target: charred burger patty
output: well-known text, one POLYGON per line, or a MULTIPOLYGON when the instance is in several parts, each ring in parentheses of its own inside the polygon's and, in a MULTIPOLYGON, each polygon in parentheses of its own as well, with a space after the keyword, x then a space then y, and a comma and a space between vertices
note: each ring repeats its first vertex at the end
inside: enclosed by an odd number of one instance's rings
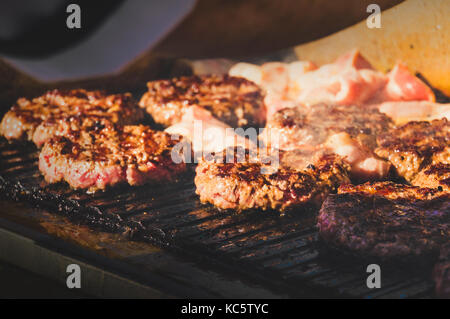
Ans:
POLYGON ((431 256, 437 256, 442 246, 447 243, 450 235, 450 194, 436 189, 416 187, 388 182, 378 182, 380 183, 357 185, 344 185, 339 188, 338 194, 329 196, 323 204, 318 217, 318 225, 321 238, 332 246, 356 253, 361 256, 382 258, 431 256))
POLYGON ((435 120, 431 122, 411 122, 382 134, 377 139, 379 146, 375 151, 379 156, 388 159, 395 167, 399 175, 403 177, 412 184, 417 186, 432 187, 439 187, 446 190, 450 190, 450 124, 446 118, 435 120))
POLYGON ((241 127, 263 127, 265 120, 265 107, 263 101, 263 94, 260 88, 254 83, 243 78, 228 76, 210 75, 212 76, 195 76, 175 78, 167 80, 152 81, 147 84, 148 90, 141 99, 139 105, 146 110, 153 118, 155 122, 166 126, 170 126, 181 121, 184 112, 189 106, 196 105, 202 107, 210 112, 219 120, 234 128, 241 127))
POLYGON ((264 173, 265 165, 257 160, 251 160, 250 152, 246 149, 244 160, 238 160, 238 148, 229 148, 224 153, 213 154, 213 160, 203 159, 197 166, 195 179, 196 191, 202 202, 208 202, 222 209, 233 209, 242 210, 259 208, 265 210, 270 209, 283 211, 309 203, 321 202, 328 194, 337 188, 339 184, 349 181, 347 173, 348 167, 335 155, 323 155, 318 161, 304 169, 298 170, 287 167, 280 167, 271 173, 264 173), (234 161, 227 163, 227 152, 229 159, 231 154, 234 161))
POLYGON ((72 135, 55 137, 46 143, 42 149, 39 158, 39 168, 46 180, 51 183, 65 181, 72 187, 86 189, 93 191, 120 183, 127 183, 131 185, 140 185, 154 181, 170 181, 186 169, 186 164, 182 162, 178 164, 173 161, 171 155, 174 145, 180 141, 173 141, 167 133, 155 131, 144 125, 130 125, 126 126, 109 126, 99 129, 76 131, 72 135))
POLYGON ((33 141, 37 146, 41 146, 53 136, 64 136, 67 132, 67 118, 77 119, 72 121, 72 125, 77 125, 80 129, 94 125, 104 125, 110 122, 117 124, 133 124, 143 119, 143 114, 130 94, 123 94, 107 95, 99 91, 88 91, 81 89, 77 90, 63 91, 56 90, 50 91, 39 97, 30 100, 23 98, 19 99, 15 105, 5 114, 0 125, 0 132, 6 139, 11 140, 26 138, 33 141))

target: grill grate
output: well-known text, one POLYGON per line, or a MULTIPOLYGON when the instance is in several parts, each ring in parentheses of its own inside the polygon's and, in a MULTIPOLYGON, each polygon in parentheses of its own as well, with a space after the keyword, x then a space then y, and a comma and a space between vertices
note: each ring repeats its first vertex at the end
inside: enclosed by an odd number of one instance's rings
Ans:
POLYGON ((272 213, 255 211, 243 214, 234 214, 230 212, 220 212, 210 206, 200 204, 196 196, 191 172, 177 183, 155 187, 149 186, 135 188, 121 187, 91 195, 70 189, 64 185, 47 185, 38 172, 36 149, 31 145, 12 145, 1 138, 0 145, 0 192, 6 197, 23 201, 69 217, 72 221, 108 231, 126 233, 134 240, 144 240, 166 247, 200 263, 208 263, 230 273, 237 274, 245 280, 256 282, 293 297, 301 296, 306 291, 313 296, 333 297, 386 298, 432 297, 434 288, 428 271, 418 274, 405 269, 382 266, 382 288, 373 290, 367 289, 366 280, 368 274, 364 271, 367 265, 353 258, 331 258, 329 252, 325 253, 319 242, 315 221, 316 210, 310 207, 282 217, 272 213))

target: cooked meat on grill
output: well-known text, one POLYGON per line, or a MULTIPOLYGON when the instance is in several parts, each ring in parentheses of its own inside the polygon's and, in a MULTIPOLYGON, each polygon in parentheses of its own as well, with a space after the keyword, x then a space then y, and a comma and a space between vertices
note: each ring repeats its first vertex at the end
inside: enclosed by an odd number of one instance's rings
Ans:
POLYGON ((277 169, 262 159, 257 158, 247 150, 240 148, 229 148, 224 152, 215 154, 210 158, 202 159, 196 169, 195 183, 197 188, 196 192, 204 203, 209 202, 221 209, 236 209, 240 211, 248 209, 260 209, 265 210, 269 209, 282 211, 295 208, 310 203, 319 203, 325 198, 327 194, 335 190, 339 184, 348 182, 347 167, 336 155, 324 155, 312 165, 302 170, 298 170, 281 166, 277 169))
POLYGON ((342 194, 359 193, 369 195, 380 196, 391 200, 402 199, 413 201, 430 200, 436 197, 443 196, 445 192, 437 189, 425 188, 403 184, 399 184, 388 181, 386 182, 367 183, 358 185, 348 184, 343 184, 338 189, 338 194, 342 194))
POLYGON ((423 186, 439 185, 448 189, 448 173, 450 162, 450 125, 447 119, 446 118, 439 120, 434 120, 431 122, 411 122, 382 134, 378 135, 378 142, 379 146, 375 151, 379 156, 388 159, 395 167, 399 175, 403 177, 414 185, 423 186))
POLYGON ((302 107, 288 108, 278 111, 268 122, 266 126, 267 131, 262 134, 261 138, 265 143, 283 150, 308 149, 327 149, 345 158, 352 167, 352 177, 359 179, 380 179, 386 176, 390 167, 389 163, 377 157, 372 151, 376 146, 376 135, 387 130, 392 124, 391 120, 385 115, 375 110, 363 109, 357 106, 332 106, 324 104, 320 104, 309 108, 302 107))
POLYGON ((320 103, 343 105, 357 105, 381 103, 388 101, 416 101, 423 100, 434 102, 435 97, 431 89, 422 81, 408 70, 404 63, 397 63, 388 74, 376 71, 366 59, 355 49, 337 58, 334 62, 320 66, 319 68, 309 61, 298 61, 289 64, 276 62, 270 62, 259 66, 246 63, 238 63, 229 70, 230 75, 239 76, 252 80, 263 88, 266 93, 265 101, 268 121, 278 111, 284 108, 296 106, 300 104, 310 106, 320 103))
POLYGON ((265 109, 262 92, 256 84, 245 79, 229 76, 210 75, 212 76, 196 76, 184 77, 148 82, 148 90, 141 99, 139 105, 146 110, 153 118, 155 122, 166 126, 170 126, 180 122, 186 109, 194 105, 202 107, 211 112, 214 117, 228 125, 234 128, 241 127, 263 127, 265 120, 265 109))
POLYGON ((351 176, 353 180, 358 182, 370 180, 380 180, 385 178, 389 175, 391 164, 375 155, 371 149, 363 142, 353 138, 347 133, 341 132, 330 136, 326 143, 324 145, 326 149, 344 158, 347 163, 351 165, 351 176))
POLYGON ((380 182, 375 184, 351 185, 345 185, 340 187, 337 194, 329 196, 323 204, 318 217, 318 225, 321 238, 335 248, 346 250, 365 257, 377 257, 383 259, 401 257, 404 261, 406 257, 437 256, 442 246, 447 243, 450 235, 450 194, 437 189, 423 188, 389 182, 380 182))
POLYGON ((428 166, 420 171, 414 178, 411 182, 411 184, 420 186, 424 187, 435 188, 439 188, 446 191, 450 192, 450 164, 440 163, 434 164, 428 166))
POLYGON ((141 185, 153 181, 170 181, 187 168, 184 162, 177 164, 172 160, 172 151, 177 141, 173 141, 167 133, 153 130, 146 126, 141 125, 115 126, 110 125, 100 129, 95 129, 88 131, 75 131, 68 136, 61 136, 55 137, 46 143, 42 149, 39 158, 39 168, 48 183, 65 181, 72 187, 76 189, 86 189, 93 191, 117 184, 126 182, 131 185, 141 185))
MULTIPOLYGON (((181 136, 191 143, 192 150, 197 157, 202 157, 203 154, 214 152, 220 152, 229 147, 241 146, 255 149, 257 140, 257 130, 254 131, 254 138, 249 139, 242 135, 236 134, 235 130, 224 123, 214 118, 210 112, 200 107, 194 105, 186 109, 180 122, 165 129, 165 132, 169 133, 175 138, 181 136)), ((251 128, 246 130, 253 130, 251 128)))
POLYGON ((435 95, 431 88, 419 78, 409 71, 408 67, 403 62, 397 62, 391 71, 387 75, 387 83, 383 90, 372 100, 385 101, 419 101, 421 100, 433 102, 435 101, 435 95))
POLYGON ((279 133, 280 139, 278 147, 284 150, 291 150, 305 146, 319 146, 325 142, 330 136, 337 133, 346 132, 353 138, 359 139, 369 146, 374 148, 376 144, 376 136, 381 133, 386 131, 392 126, 392 121, 385 115, 373 109, 369 110, 353 105, 351 106, 344 106, 320 104, 308 108, 301 106, 293 108, 286 108, 275 113, 271 120, 268 121, 266 128, 275 133, 279 133))
POLYGON ((19 99, 15 105, 6 113, 0 125, 0 134, 9 140, 25 138, 34 141, 37 146, 40 146, 53 136, 64 135, 67 129, 64 125, 68 123, 66 118, 70 117, 76 119, 77 124, 80 128, 95 125, 104 125, 108 122, 120 124, 130 124, 135 123, 143 118, 144 114, 133 99, 130 94, 122 94, 106 95, 99 91, 88 91, 81 89, 76 90, 66 91, 52 90, 39 97, 30 100, 23 98, 19 99))
POLYGON ((32 139, 36 146, 41 147, 48 141, 57 136, 61 136, 65 137, 72 136, 77 132, 86 131, 93 131, 100 130, 105 127, 115 125, 107 117, 92 115, 88 116, 84 115, 76 115, 62 116, 55 120, 47 120, 38 125, 34 131, 32 139))

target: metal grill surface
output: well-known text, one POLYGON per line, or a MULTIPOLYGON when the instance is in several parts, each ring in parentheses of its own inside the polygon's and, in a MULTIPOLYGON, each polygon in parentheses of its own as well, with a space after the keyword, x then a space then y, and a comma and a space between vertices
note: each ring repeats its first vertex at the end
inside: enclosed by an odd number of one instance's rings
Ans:
POLYGON ((433 296, 434 285, 430 278, 430 270, 414 272, 400 265, 382 267, 382 289, 369 289, 366 284, 368 261, 363 262, 351 256, 342 257, 339 253, 327 250, 321 245, 315 225, 317 208, 308 207, 279 217, 276 213, 256 211, 241 214, 219 211, 211 206, 201 204, 196 197, 192 171, 175 183, 168 185, 146 186, 135 188, 124 186, 93 194, 72 190, 64 184, 47 185, 40 174, 37 165, 37 150, 30 143, 12 144, 0 139, 0 193, 6 198, 28 202, 52 212, 66 216, 76 223, 86 224, 98 229, 126 234, 130 239, 147 241, 161 246, 196 262, 240 278, 245 281, 257 283, 292 297, 304 296, 305 292, 313 297, 398 298, 428 298, 433 296))

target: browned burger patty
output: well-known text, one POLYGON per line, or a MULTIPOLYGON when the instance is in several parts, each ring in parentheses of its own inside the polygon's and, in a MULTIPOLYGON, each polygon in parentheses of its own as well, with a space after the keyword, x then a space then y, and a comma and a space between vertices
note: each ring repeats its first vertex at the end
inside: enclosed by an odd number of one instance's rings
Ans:
POLYGON ((153 118, 155 122, 166 126, 170 126, 181 121, 184 112, 189 106, 196 105, 203 107, 212 113, 215 117, 234 128, 241 127, 263 127, 266 113, 261 89, 255 84, 243 78, 234 77, 226 75, 221 76, 217 75, 209 76, 195 76, 175 78, 168 80, 162 80, 147 82, 148 90, 141 99, 139 105, 146 110, 153 118))
POLYGON ((25 138, 34 141, 37 146, 40 146, 52 137, 57 135, 64 136, 67 128, 63 126, 67 123, 67 117, 78 119, 71 124, 77 125, 80 129, 93 125, 93 118, 95 118, 96 125, 104 125, 108 122, 119 124, 130 124, 135 123, 142 119, 144 114, 133 99, 130 94, 124 94, 106 95, 99 91, 88 91, 81 89, 76 90, 66 91, 54 90, 34 99, 30 100, 23 98, 19 99, 15 105, 6 113, 0 125, 0 134, 9 140, 25 138))
MULTIPOLYGON (((336 106, 323 104, 319 104, 311 107, 300 106, 292 108, 286 108, 276 112, 272 118, 268 120, 266 127, 274 136, 279 135, 279 143, 277 147, 284 150, 294 150, 300 147, 313 147, 322 145, 331 135, 338 133, 345 132, 366 146, 372 149, 376 146, 376 136, 381 133, 389 129, 393 123, 390 118, 374 109, 366 109, 359 106, 336 106)), ((264 142, 268 135, 262 135, 264 142)))
POLYGON ((450 194, 436 189, 417 187, 389 182, 371 184, 355 185, 345 185, 340 187, 337 195, 330 195, 323 204, 318 217, 319 236, 332 246, 352 252, 364 257, 377 257, 383 259, 413 257, 438 256, 440 250, 448 241, 450 237, 450 194))
POLYGON ((338 190, 338 194, 343 194, 358 193, 367 195, 380 196, 385 198, 394 200, 399 199, 404 199, 414 201, 429 200, 443 195, 445 193, 440 190, 428 188, 424 188, 402 184, 399 184, 391 182, 378 182, 376 183, 368 183, 356 185, 346 184, 341 185, 338 190))
POLYGON ((246 149, 244 160, 238 160, 238 148, 230 148, 225 152, 214 155, 214 160, 202 159, 196 169, 195 184, 197 188, 196 192, 204 203, 208 202, 221 209, 233 209, 242 210, 258 208, 264 210, 270 209, 283 211, 309 203, 321 202, 328 194, 337 188, 339 184, 348 182, 347 167, 340 159, 333 155, 324 155, 315 163, 302 170, 280 167, 273 173, 262 174, 267 165, 253 159, 246 149), (230 163, 226 162, 227 155, 235 160, 230 163))
POLYGON ((153 181, 170 181, 186 169, 186 164, 182 162, 177 164, 172 160, 171 153, 175 144, 180 141, 172 141, 167 133, 151 130, 147 125, 129 126, 109 126, 99 129, 94 129, 90 131, 75 131, 73 135, 55 137, 46 143, 42 149, 39 158, 39 168, 46 180, 51 183, 65 181, 72 187, 76 189, 86 189, 93 191, 117 184, 126 182, 131 185, 141 185, 153 181))
POLYGON ((411 122, 382 134, 377 139, 379 146, 375 151, 379 156, 388 159, 395 167, 399 175, 403 177, 414 185, 419 186, 441 187, 449 191, 450 151, 450 125, 447 119, 443 119, 430 122, 411 122))
POLYGON ((450 164, 439 163, 437 164, 433 164, 428 166, 420 171, 414 178, 411 182, 411 184, 416 185, 420 185, 421 187, 425 187, 436 188, 444 190, 450 193, 450 164))

